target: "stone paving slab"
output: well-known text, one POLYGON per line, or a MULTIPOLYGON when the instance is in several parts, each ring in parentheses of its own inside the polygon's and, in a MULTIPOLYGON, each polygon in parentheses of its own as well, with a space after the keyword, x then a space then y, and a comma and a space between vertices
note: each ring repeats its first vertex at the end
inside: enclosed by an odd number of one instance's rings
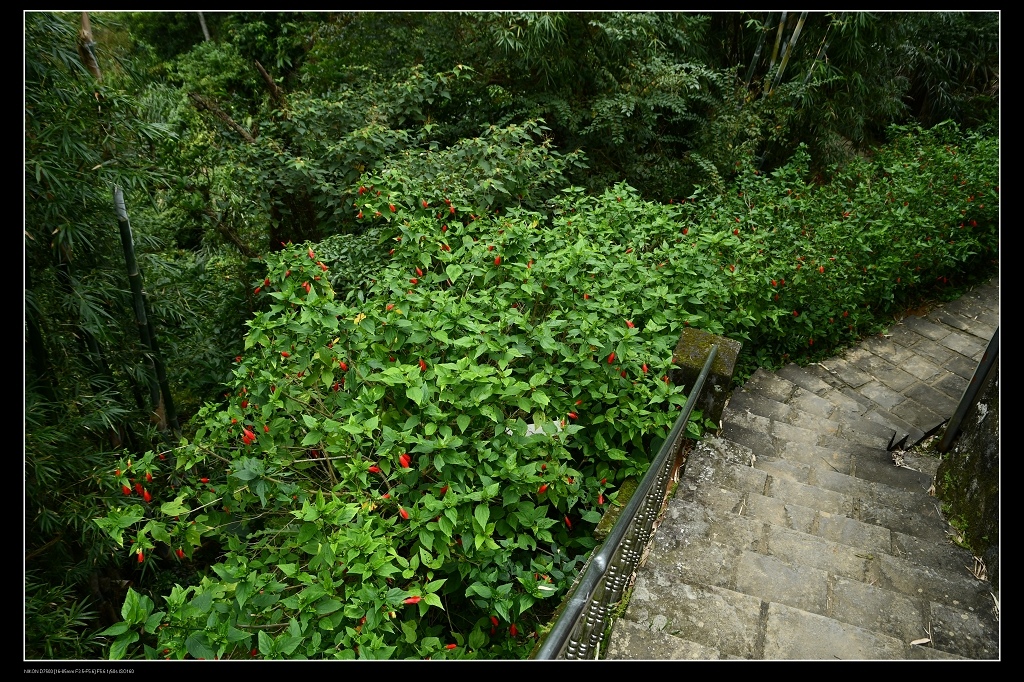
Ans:
POLYGON ((900 323, 919 334, 933 341, 937 342, 943 339, 951 333, 951 330, 945 326, 935 324, 923 318, 910 316, 903 319, 900 323))
POLYGON ((719 660, 720 656, 717 650, 675 636, 653 627, 646 627, 629 620, 623 619, 617 621, 610 638, 607 654, 601 658, 608 660, 719 660))
POLYGON ((827 617, 773 603, 769 605, 763 658, 771 660, 888 660, 904 658, 904 644, 897 639, 845 624, 827 617))

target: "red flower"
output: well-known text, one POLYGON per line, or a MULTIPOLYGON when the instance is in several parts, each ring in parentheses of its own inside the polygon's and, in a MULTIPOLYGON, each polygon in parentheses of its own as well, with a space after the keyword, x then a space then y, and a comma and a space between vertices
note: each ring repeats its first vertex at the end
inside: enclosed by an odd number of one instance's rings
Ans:
POLYGON ((242 441, 247 445, 251 445, 256 439, 255 433, 248 428, 244 428, 243 430, 242 441))
POLYGON ((418 284, 418 279, 416 278, 410 278, 410 283, 416 285, 414 284, 418 284))
POLYGON ((184 559, 185 555, 185 554, 181 548, 176 549, 176 555, 177 555, 179 559, 184 559))
POLYGON ((608 357, 607 362, 608 364, 612 364, 614 362, 615 358, 616 357, 614 352, 612 352, 608 357))
POLYGON ((405 604, 415 604, 421 601, 421 597, 417 595, 405 599, 403 602, 405 604))
POLYGON ((259 294, 261 290, 261 286, 260 288, 259 286, 254 289, 254 294, 259 294))
POLYGON ((577 413, 573 412, 569 412, 567 416, 568 416, 572 419, 577 419, 578 417, 577 413))
POLYGON ((364 216, 362 212, 363 211, 359 211, 357 215, 358 220, 359 219, 362 219, 364 216))
POLYGON ((419 365, 422 372, 425 372, 427 369, 427 364, 422 358, 420 359, 419 360, 419 365))
POLYGON ((395 212, 396 210, 396 206, 395 208, 394 204, 389 204, 389 208, 391 212, 395 212))
POLYGON ((683 228, 682 233, 684 236, 688 234, 688 228, 683 228))
POLYGON ((422 200, 422 206, 424 209, 428 208, 428 203, 426 200, 422 200))
POLYGON ((603 494, 599 494, 598 500, 598 504, 601 505, 605 504, 604 503, 604 499, 603 494))
POLYGON ((773 279, 771 281, 771 285, 774 287, 776 287, 778 283, 777 284, 777 280, 773 279))
POLYGON ((281 353, 282 357, 286 358, 290 356, 290 353, 286 351, 282 351, 281 353))
POLYGON ((792 313, 792 314, 794 317, 798 317, 799 316, 799 312, 795 310, 792 313))
POLYGON ((144 489, 143 492, 143 497, 146 503, 147 503, 151 502, 152 498, 150 492, 149 494, 148 490, 144 489))
POLYGON ((448 226, 447 225, 443 225, 441 229, 442 229, 442 232, 446 232, 448 230, 448 226))
POLYGON ((624 370, 620 372, 620 375, 624 378, 628 377, 627 376, 627 374, 625 370, 624 370))
POLYGON ((306 290, 307 294, 311 292, 311 286, 308 282, 304 282, 302 286, 306 290))
POLYGON ((423 272, 419 267, 417 267, 415 268, 417 275, 417 276, 422 277, 424 273, 423 272))
POLYGON ((629 320, 625 320, 627 327, 631 329, 635 328, 635 325, 629 320))
POLYGON ((399 462, 402 468, 410 468, 411 458, 407 453, 403 453, 399 458, 399 462))
POLYGON ((200 482, 204 484, 209 483, 209 478, 208 478, 205 477, 200 479, 200 482))
POLYGON ((143 495, 143 488, 141 484, 141 483, 136 482, 134 485, 135 490, 140 496, 143 495))
POLYGON ((322 271, 326 272, 328 269, 328 267, 324 264, 322 262, 318 262, 318 264, 322 271))
POLYGON ((501 258, 500 256, 496 256, 494 259, 494 265, 496 266, 500 266, 501 262, 501 258))
POLYGON ((312 260, 316 260, 315 254, 311 248, 309 248, 308 253, 309 258, 312 260))
POLYGON ((451 643, 446 645, 446 649, 450 649, 449 650, 457 648, 457 644, 451 643))
POLYGON ((374 473, 380 473, 380 469, 379 466, 375 465, 371 465, 368 470, 369 472, 374 473))
POLYGON ((152 482, 153 480, 152 474, 149 472, 146 473, 146 478, 147 482, 152 482))
POLYGON ((825 266, 819 266, 819 272, 823 274, 825 270, 824 267, 825 266))
POLYGON ((270 429, 268 425, 263 425, 263 429, 265 433, 269 433, 270 431, 270 429))
POLYGON ((568 516, 565 516, 564 519, 567 526, 570 530, 572 527, 572 525, 570 520, 568 516))
POLYGON ((450 208, 450 212, 451 214, 455 214, 455 210, 454 206, 451 206, 450 208))
POLYGON ((625 251, 626 254, 632 253, 633 249, 632 246, 625 251))
POLYGON ((509 630, 510 634, 514 637, 518 635, 518 631, 515 624, 511 624, 509 630))
POLYGON ((643 373, 646 374, 648 371, 648 367, 645 362, 641 367, 643 373))
POLYGON ((545 483, 540 486, 538 490, 538 494, 543 494, 548 488, 548 484, 545 483))
POLYGON ((733 234, 737 236, 739 235, 739 231, 738 229, 734 229, 733 234))
POLYGON ((439 493, 442 497, 446 494, 449 489, 449 485, 445 485, 440 489, 440 493, 439 493))
POLYGON ((240 407, 244 409, 248 407, 248 400, 246 399, 244 400, 243 400, 240 407))
POLYGON ((407 511, 403 508, 401 506, 399 509, 399 513, 402 518, 406 520, 410 519, 409 518, 409 515, 407 511))
POLYGON ((735 271, 735 265, 731 264, 729 266, 730 271, 733 272, 735 271))
POLYGON ((443 251, 450 252, 450 246, 446 244, 441 244, 441 248, 443 251))
POLYGON ((285 275, 286 279, 291 274, 291 270, 289 268, 288 270, 286 270, 285 275))
POLYGON ((499 621, 497 617, 493 615, 489 618, 494 626, 495 626, 499 625, 499 621))
POLYGON ((132 491, 131 490, 127 485, 123 485, 122 488, 124 495, 129 496, 130 496, 132 491))
POLYGON ((142 550, 138 550, 137 553, 137 557, 138 563, 143 563, 144 561, 144 554, 142 550))
POLYGON ((347 364, 343 361, 339 360, 339 366, 343 371, 347 371, 349 369, 348 368, 347 364))
POLYGON ((360 195, 364 194, 366 190, 365 186, 360 186, 358 190, 358 192, 360 195))

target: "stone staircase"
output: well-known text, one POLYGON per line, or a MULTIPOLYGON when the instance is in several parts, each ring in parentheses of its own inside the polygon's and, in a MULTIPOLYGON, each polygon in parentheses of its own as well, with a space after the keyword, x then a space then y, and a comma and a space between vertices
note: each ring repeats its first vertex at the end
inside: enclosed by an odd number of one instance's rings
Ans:
POLYGON ((615 621, 604 659, 996 659, 1000 657, 998 605, 988 583, 975 577, 972 555, 953 543, 937 499, 929 494, 939 459, 909 450, 894 455, 886 450, 894 435, 911 443, 951 416, 998 323, 998 283, 994 281, 922 316, 906 318, 886 335, 871 338, 837 358, 804 368, 790 365, 773 374, 759 370, 729 400, 718 436, 698 442, 689 454, 677 489, 657 530, 622 617, 615 621))

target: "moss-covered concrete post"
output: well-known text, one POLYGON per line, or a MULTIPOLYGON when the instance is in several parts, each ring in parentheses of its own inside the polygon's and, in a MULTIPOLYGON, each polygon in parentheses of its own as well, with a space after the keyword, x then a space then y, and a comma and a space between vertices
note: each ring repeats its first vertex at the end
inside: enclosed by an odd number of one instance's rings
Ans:
POLYGON ((670 378, 674 383, 683 385, 688 393, 692 388, 703 367, 712 346, 718 345, 717 356, 705 381, 703 390, 695 404, 695 408, 701 410, 705 418, 712 420, 715 424, 719 424, 729 391, 738 355, 742 347, 740 342, 693 328, 684 328, 672 358, 674 367, 670 372, 670 378))

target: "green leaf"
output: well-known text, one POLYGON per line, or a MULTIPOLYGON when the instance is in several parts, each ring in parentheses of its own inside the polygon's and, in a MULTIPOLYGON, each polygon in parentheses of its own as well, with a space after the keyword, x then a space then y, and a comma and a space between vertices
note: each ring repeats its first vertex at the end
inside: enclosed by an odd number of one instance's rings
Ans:
POLYGON ((489 519, 489 506, 486 504, 478 504, 474 512, 474 517, 481 530, 486 529, 487 523, 489 519))
POLYGON ((463 273, 463 269, 459 264, 453 263, 448 265, 445 269, 446 274, 449 280, 454 284, 457 279, 463 273))
POLYGON ((423 392, 423 387, 418 385, 412 385, 407 387, 406 392, 407 397, 418 405, 422 403, 424 397, 423 392))
POLYGON ((456 421, 461 433, 465 433, 466 430, 470 424, 471 420, 469 416, 464 414, 460 414, 457 418, 456 421))
POLYGON ((139 639, 139 634, 134 630, 118 638, 112 643, 109 656, 109 660, 122 660, 125 656, 128 647, 139 639))
POLYGON ((184 515, 190 512, 190 508, 184 505, 183 500, 185 496, 183 494, 178 496, 172 501, 163 503, 160 508, 161 513, 168 516, 179 516, 184 515))

